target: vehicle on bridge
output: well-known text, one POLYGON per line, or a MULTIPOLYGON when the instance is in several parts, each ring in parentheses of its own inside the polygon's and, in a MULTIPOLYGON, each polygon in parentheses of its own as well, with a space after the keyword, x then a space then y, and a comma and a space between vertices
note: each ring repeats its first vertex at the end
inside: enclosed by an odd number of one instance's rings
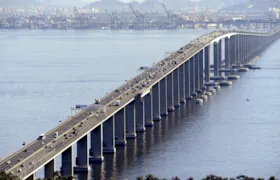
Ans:
POLYGON ((46 137, 44 133, 43 133, 39 135, 38 140, 42 140, 46 138, 44 137, 46 137))

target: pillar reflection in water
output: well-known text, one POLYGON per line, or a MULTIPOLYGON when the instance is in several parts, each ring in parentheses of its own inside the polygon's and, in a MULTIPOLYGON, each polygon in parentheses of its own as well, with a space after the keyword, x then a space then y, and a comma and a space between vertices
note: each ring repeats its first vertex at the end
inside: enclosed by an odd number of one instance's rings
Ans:
POLYGON ((91 171, 90 176, 92 180, 106 180, 105 177, 105 167, 104 163, 95 163, 90 165, 91 167, 91 171))
POLYGON ((104 158, 104 163, 103 161, 104 165, 105 171, 104 179, 111 179, 115 177, 116 177, 117 173, 116 158, 116 154, 106 154, 104 158))

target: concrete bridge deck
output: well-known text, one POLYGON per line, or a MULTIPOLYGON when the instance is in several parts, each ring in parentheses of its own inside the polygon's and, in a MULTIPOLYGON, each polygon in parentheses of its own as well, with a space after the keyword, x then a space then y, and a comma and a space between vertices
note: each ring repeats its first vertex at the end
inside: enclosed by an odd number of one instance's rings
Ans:
POLYGON ((101 99, 98 105, 94 104, 91 105, 86 109, 71 117, 53 129, 46 133, 46 138, 43 140, 36 140, 28 144, 21 149, 6 158, 0 162, 0 170, 4 170, 7 172, 11 172, 20 178, 18 179, 25 179, 29 177, 40 168, 53 160, 58 155, 65 151, 75 143, 113 116, 141 95, 145 89, 150 91, 152 87, 166 77, 180 66, 213 42, 218 41, 223 38, 238 34, 250 36, 270 36, 275 32, 268 34, 240 32, 229 32, 217 31, 202 36, 192 41, 183 48, 183 52, 179 52, 179 50, 157 63, 151 68, 143 72, 119 87, 117 91, 113 91, 101 99), (114 103, 118 100, 120 101, 120 105, 115 107, 114 103), (58 132, 58 137, 54 138, 55 131, 58 132))

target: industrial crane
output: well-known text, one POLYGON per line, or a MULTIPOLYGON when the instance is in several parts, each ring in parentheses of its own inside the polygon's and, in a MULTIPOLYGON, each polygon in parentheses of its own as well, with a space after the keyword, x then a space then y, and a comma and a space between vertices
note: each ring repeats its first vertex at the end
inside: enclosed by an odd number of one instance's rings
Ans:
POLYGON ((5 13, 7 17, 7 23, 6 27, 10 28, 10 27, 12 23, 12 19, 9 14, 9 13, 6 8, 3 8, 3 10, 5 13))
POLYGON ((129 5, 129 6, 134 15, 134 28, 139 29, 144 29, 145 27, 145 19, 144 15, 137 11, 135 11, 130 2, 129 5))
POLYGON ((114 15, 109 13, 107 9, 105 9, 106 13, 110 16, 111 19, 110 28, 111 29, 115 30, 119 28, 119 23, 118 20, 119 22, 119 17, 118 16, 114 16, 114 15))
POLYGON ((37 10, 42 20, 45 22, 46 20, 44 16, 41 12, 38 6, 37 9, 37 10))
POLYGON ((74 7, 74 12, 75 18, 77 22, 77 24, 76 28, 81 29, 86 28, 88 23, 86 16, 85 18, 84 15, 79 12, 75 6, 74 7))
POLYGON ((14 13, 12 8, 10 8, 10 11, 11 13, 8 12, 6 8, 2 9, 4 10, 7 16, 7 22, 9 23, 9 27, 11 28, 15 28, 16 26, 17 17, 15 13, 14 13))
POLYGON ((14 13, 14 12, 12 8, 10 8, 10 10, 14 18, 18 16, 14 13))
POLYGON ((50 25, 50 24, 47 20, 47 19, 44 14, 42 14, 38 6, 37 9, 37 10, 39 14, 42 21, 39 25, 39 23, 37 20, 37 23, 38 27, 44 29, 48 28, 50 25))
POLYGON ((7 16, 8 20, 10 17, 10 16, 7 10, 5 9, 7 8, 3 8, 3 10, 7 16))
POLYGON ((172 14, 170 10, 168 11, 165 5, 165 4, 162 3, 162 6, 164 10, 167 15, 167 28, 176 29, 178 26, 179 17, 175 14, 172 14))

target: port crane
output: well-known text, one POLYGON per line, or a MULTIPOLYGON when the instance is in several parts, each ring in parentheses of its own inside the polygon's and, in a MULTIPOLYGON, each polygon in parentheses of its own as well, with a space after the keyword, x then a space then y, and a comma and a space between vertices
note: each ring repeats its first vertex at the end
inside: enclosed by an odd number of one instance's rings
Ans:
POLYGON ((74 12, 75 18, 77 22, 77 24, 76 28, 81 29, 86 28, 88 24, 88 19, 86 17, 85 18, 83 13, 82 15, 74 5, 74 12))
POLYGON ((44 14, 41 12, 39 7, 37 7, 37 10, 39 14, 42 21, 40 24, 37 22, 38 27, 44 29, 48 28, 50 25, 50 21, 49 23, 48 18, 46 18, 44 14))
POLYGON ((46 18, 44 16, 41 12, 38 6, 37 9, 37 10, 40 16, 44 23, 46 22, 46 18))
POLYGON ((135 11, 130 2, 129 5, 129 6, 131 10, 134 15, 134 24, 133 28, 138 29, 144 29, 145 27, 145 19, 144 15, 137 11, 135 11))
POLYGON ((18 19, 16 14, 14 12, 12 8, 10 8, 10 12, 5 8, 3 8, 3 9, 7 16, 8 27, 10 28, 14 28, 16 27, 16 23, 17 19, 18 19))
POLYGON ((171 10, 168 11, 164 3, 162 3, 162 6, 167 16, 167 22, 166 27, 169 28, 174 29, 178 28, 179 19, 178 15, 171 13, 171 10))
POLYGON ((120 18, 117 16, 110 13, 109 12, 106 8, 105 11, 110 17, 111 19, 110 25, 110 29, 115 30, 119 28, 119 22, 120 18))

